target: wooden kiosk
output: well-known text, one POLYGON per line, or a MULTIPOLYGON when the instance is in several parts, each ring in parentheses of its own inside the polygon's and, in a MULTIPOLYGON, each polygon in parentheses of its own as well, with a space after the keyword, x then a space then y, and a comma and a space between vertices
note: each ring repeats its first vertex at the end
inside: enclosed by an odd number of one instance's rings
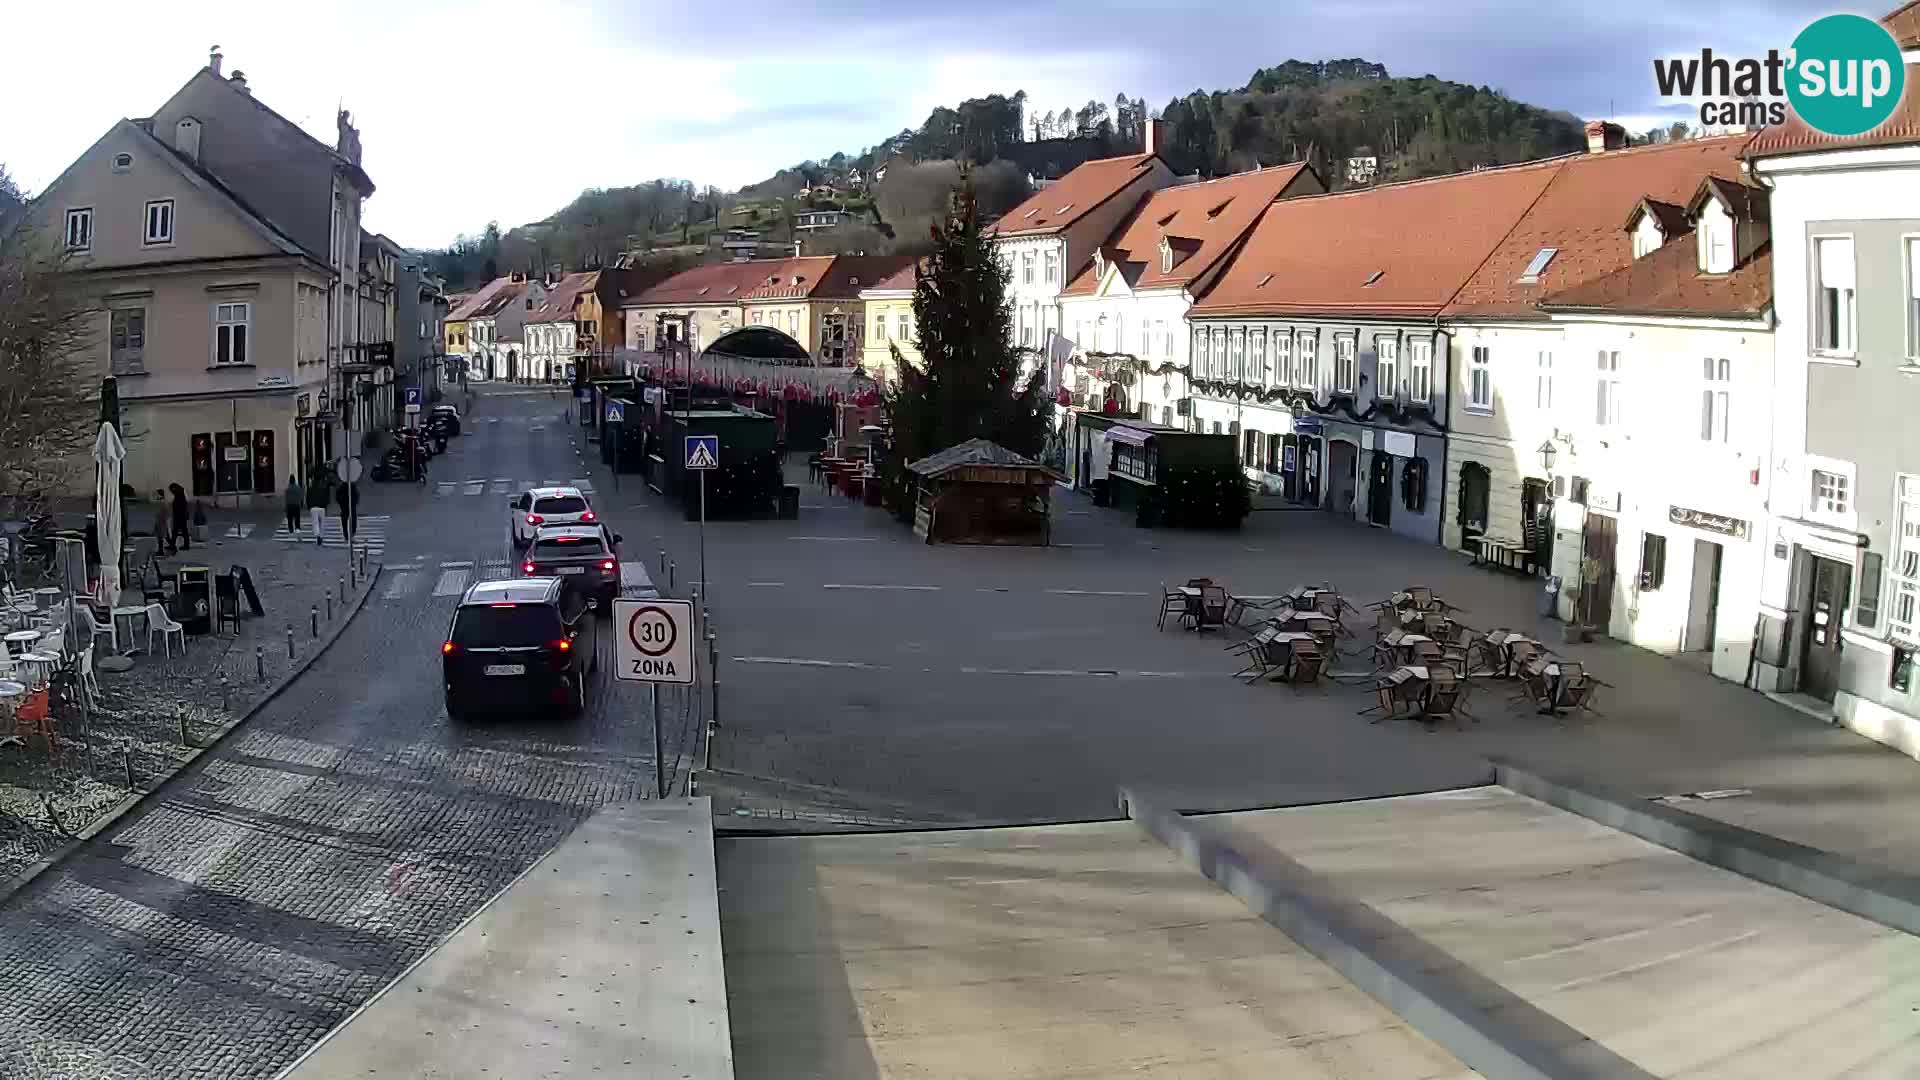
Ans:
POLYGON ((928 542, 973 543, 1047 546, 1050 542, 1050 493, 1060 474, 1037 462, 984 439, 973 439, 909 464, 906 469, 918 479, 914 532, 928 542))

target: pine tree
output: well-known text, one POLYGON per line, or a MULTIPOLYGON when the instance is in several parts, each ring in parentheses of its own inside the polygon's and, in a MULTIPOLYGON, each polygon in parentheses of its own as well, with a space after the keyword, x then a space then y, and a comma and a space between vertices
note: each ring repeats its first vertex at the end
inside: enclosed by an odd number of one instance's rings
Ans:
POLYGON ((964 176, 952 199, 945 222, 932 227, 934 250, 922 262, 913 305, 921 361, 917 364, 904 359, 896 346, 891 360, 899 376, 885 395, 892 432, 889 485, 897 512, 912 513, 913 492, 905 464, 973 438, 986 438, 1020 454, 1036 458, 1048 439, 1052 409, 1044 394, 1045 365, 1037 362, 1023 379, 1022 360, 1033 352, 1012 344, 1012 308, 1007 296, 1009 274, 981 230, 971 179, 964 176))

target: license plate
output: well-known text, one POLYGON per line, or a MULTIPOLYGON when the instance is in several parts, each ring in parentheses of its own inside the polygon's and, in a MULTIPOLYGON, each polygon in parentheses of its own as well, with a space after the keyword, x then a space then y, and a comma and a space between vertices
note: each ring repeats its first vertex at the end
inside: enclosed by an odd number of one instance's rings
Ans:
POLYGON ((525 674, 527 668, 522 664, 497 664, 485 666, 485 676, 516 676, 525 674))
POLYGON ((566 566, 558 568, 558 573, 565 575, 575 575, 585 573, 585 568, 577 566, 566 566))

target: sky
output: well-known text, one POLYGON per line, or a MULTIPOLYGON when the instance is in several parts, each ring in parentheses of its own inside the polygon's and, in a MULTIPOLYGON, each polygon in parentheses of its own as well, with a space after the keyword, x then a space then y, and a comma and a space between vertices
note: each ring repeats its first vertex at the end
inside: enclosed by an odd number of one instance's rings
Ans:
POLYGON ((966 98, 1025 90, 1040 113, 1126 93, 1157 109, 1179 94, 1241 86, 1256 68, 1286 61, 1360 57, 1384 63, 1392 75, 1426 75, 1497 88, 1519 100, 1589 118, 1616 118, 1635 131, 1692 114, 1657 98, 1651 60, 1711 48, 1738 57, 1786 45, 1808 21, 1839 9, 1881 16, 1894 0, 1861 9, 1810 0, 1752 0, 1742 4, 1670 0, 1193 0, 981 1, 932 5, 854 0, 686 2, 352 0, 319 4, 74 1, 17 6, 4 20, 13 41, 48 46, 12 49, 0 75, 0 161, 29 193, 45 187, 119 118, 150 115, 221 47, 227 72, 244 70, 255 96, 332 145, 336 107, 353 111, 376 192, 366 205, 366 224, 411 247, 440 247, 495 220, 504 228, 545 217, 587 188, 634 184, 665 175, 735 189, 805 159, 858 151, 966 98), (85 48, 64 48, 80 27, 85 48))

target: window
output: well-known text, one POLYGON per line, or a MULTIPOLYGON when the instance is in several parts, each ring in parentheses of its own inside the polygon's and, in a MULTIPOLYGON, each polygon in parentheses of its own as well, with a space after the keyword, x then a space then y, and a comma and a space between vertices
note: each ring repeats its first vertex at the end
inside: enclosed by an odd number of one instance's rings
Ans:
POLYGON ((1863 551, 1860 556, 1858 584, 1851 621, 1854 626, 1861 628, 1872 628, 1878 623, 1883 565, 1882 555, 1877 552, 1863 551))
POLYGON ((1705 385, 1702 392, 1700 433, 1703 441, 1724 443, 1728 441, 1730 386, 1730 361, 1726 359, 1704 358, 1703 363, 1703 378, 1705 385))
POLYGON ((1283 330, 1273 333, 1273 362, 1274 382, 1278 385, 1284 385, 1292 381, 1293 338, 1290 332, 1283 330))
POLYGON ((1160 423, 1164 426, 1173 426, 1174 418, 1173 409, 1169 406, 1163 406, 1161 409, 1160 423))
POLYGON ((1816 265, 1816 321, 1814 347, 1816 351, 1840 355, 1850 355, 1854 352, 1855 332, 1855 284, 1853 243, 1850 237, 1815 239, 1816 265))
POLYGON ((898 340, 910 342, 912 337, 912 333, 910 325, 910 313, 901 312, 896 314, 896 336, 898 340))
POLYGON ((1027 323, 1025 314, 1023 313, 1020 327, 1019 328, 1019 338, 1021 347, 1031 347, 1032 343, 1032 327, 1027 323))
POLYGON ((1895 545, 1889 582, 1891 596, 1889 626, 1893 636, 1920 647, 1920 476, 1906 475, 1898 479, 1899 504, 1896 509, 1895 545))
POLYGON ((1596 398, 1596 425, 1606 427, 1618 424, 1621 418, 1621 386, 1619 374, 1619 352, 1602 350, 1597 357, 1596 398))
POLYGON ((1527 265, 1518 279, 1518 283, 1537 283, 1546 269, 1557 253, 1558 248, 1548 247, 1542 247, 1527 265))
POLYGON ((1238 382, 1245 382, 1245 372, 1246 332, 1242 329, 1234 329, 1230 334, 1229 379, 1238 382))
POLYGON ((1402 469, 1401 480, 1401 492, 1404 506, 1410 511, 1417 513, 1425 513, 1427 490, 1427 460, 1418 456, 1405 459, 1402 469))
POLYGON ((1383 337, 1376 340, 1376 351, 1375 396, 1396 397, 1400 388, 1398 368, 1398 343, 1396 339, 1383 337))
POLYGON ((1729 232, 1730 221, 1722 214, 1710 212, 1704 215, 1697 233, 1699 268, 1704 272, 1717 274, 1731 272, 1733 261, 1731 239, 1729 232))
POLYGON ((1335 354, 1335 389, 1346 392, 1352 392, 1355 387, 1355 343, 1352 337, 1337 336, 1334 340, 1335 354))
POLYGON ((1267 333, 1263 330, 1249 330, 1248 335, 1248 381, 1264 386, 1268 383, 1268 370, 1266 356, 1267 333))
POLYGON ((1666 552, 1666 538, 1658 534, 1646 533, 1642 537, 1639 584, 1640 592, 1658 591, 1664 583, 1666 552))
POLYGON ((1490 348, 1486 346, 1474 346, 1471 351, 1469 370, 1469 407, 1490 412, 1493 408, 1490 366, 1490 348))
POLYGON ((1226 328, 1215 328, 1212 333, 1213 341, 1213 355, 1216 368, 1216 378, 1225 378, 1228 357, 1227 332, 1226 328))
POLYGON ((143 242, 148 245, 170 244, 173 240, 174 200, 157 200, 145 203, 145 228, 143 242))
POLYGON ((65 247, 73 251, 85 251, 91 249, 92 227, 92 208, 68 209, 66 216, 65 247))
POLYGON ((1027 252, 1024 256, 1022 262, 1022 283, 1032 285, 1035 281, 1035 273, 1036 257, 1034 252, 1027 252))
POLYGON ((1415 403, 1428 403, 1431 399, 1432 377, 1432 343, 1428 341, 1410 341, 1409 346, 1409 370, 1410 388, 1409 397, 1415 403))
POLYGON ((1536 363, 1536 409, 1543 411, 1551 411, 1553 404, 1553 374, 1554 354, 1547 350, 1537 352, 1536 363))
POLYGON ((1211 378, 1211 363, 1210 334, 1207 329, 1196 330, 1194 345, 1194 369, 1197 376, 1203 378, 1211 378))
POLYGON ((1163 358, 1170 361, 1174 354, 1174 331, 1168 323, 1164 321, 1159 323, 1161 336, 1161 350, 1163 358))
POLYGON ((1810 512, 1816 515, 1843 516, 1851 513, 1850 490, 1850 477, 1845 473, 1814 468, 1810 470, 1810 512))
POLYGON ((1312 333, 1301 333, 1296 346, 1294 370, 1296 385, 1308 389, 1316 389, 1318 384, 1317 355, 1317 336, 1312 333))
POLYGON ((117 309, 110 312, 110 369, 115 376, 144 373, 144 309, 117 309))
POLYGON ((877 342, 885 342, 887 339, 887 321, 885 313, 876 315, 874 331, 874 340, 877 342))
POLYGON ((1243 431, 1242 459, 1241 464, 1248 467, 1257 467, 1262 457, 1261 452, 1262 448, 1261 435, 1259 431, 1250 428, 1243 431))
POLYGON ((1058 250, 1049 250, 1045 255, 1045 280, 1049 283, 1058 283, 1060 275, 1060 258, 1058 250))
POLYGON ((115 154, 112 160, 112 171, 116 173, 124 173, 130 171, 133 161, 132 155, 127 153, 115 154))
POLYGON ((1907 356, 1920 360, 1920 237, 1910 237, 1905 240, 1907 308, 1907 356))
POLYGON ((789 335, 797 338, 799 333, 799 313, 797 309, 787 311, 787 328, 789 335))
POLYGON ((214 365, 219 366, 240 365, 250 363, 249 342, 251 305, 247 301, 215 304, 215 326, 214 365))

